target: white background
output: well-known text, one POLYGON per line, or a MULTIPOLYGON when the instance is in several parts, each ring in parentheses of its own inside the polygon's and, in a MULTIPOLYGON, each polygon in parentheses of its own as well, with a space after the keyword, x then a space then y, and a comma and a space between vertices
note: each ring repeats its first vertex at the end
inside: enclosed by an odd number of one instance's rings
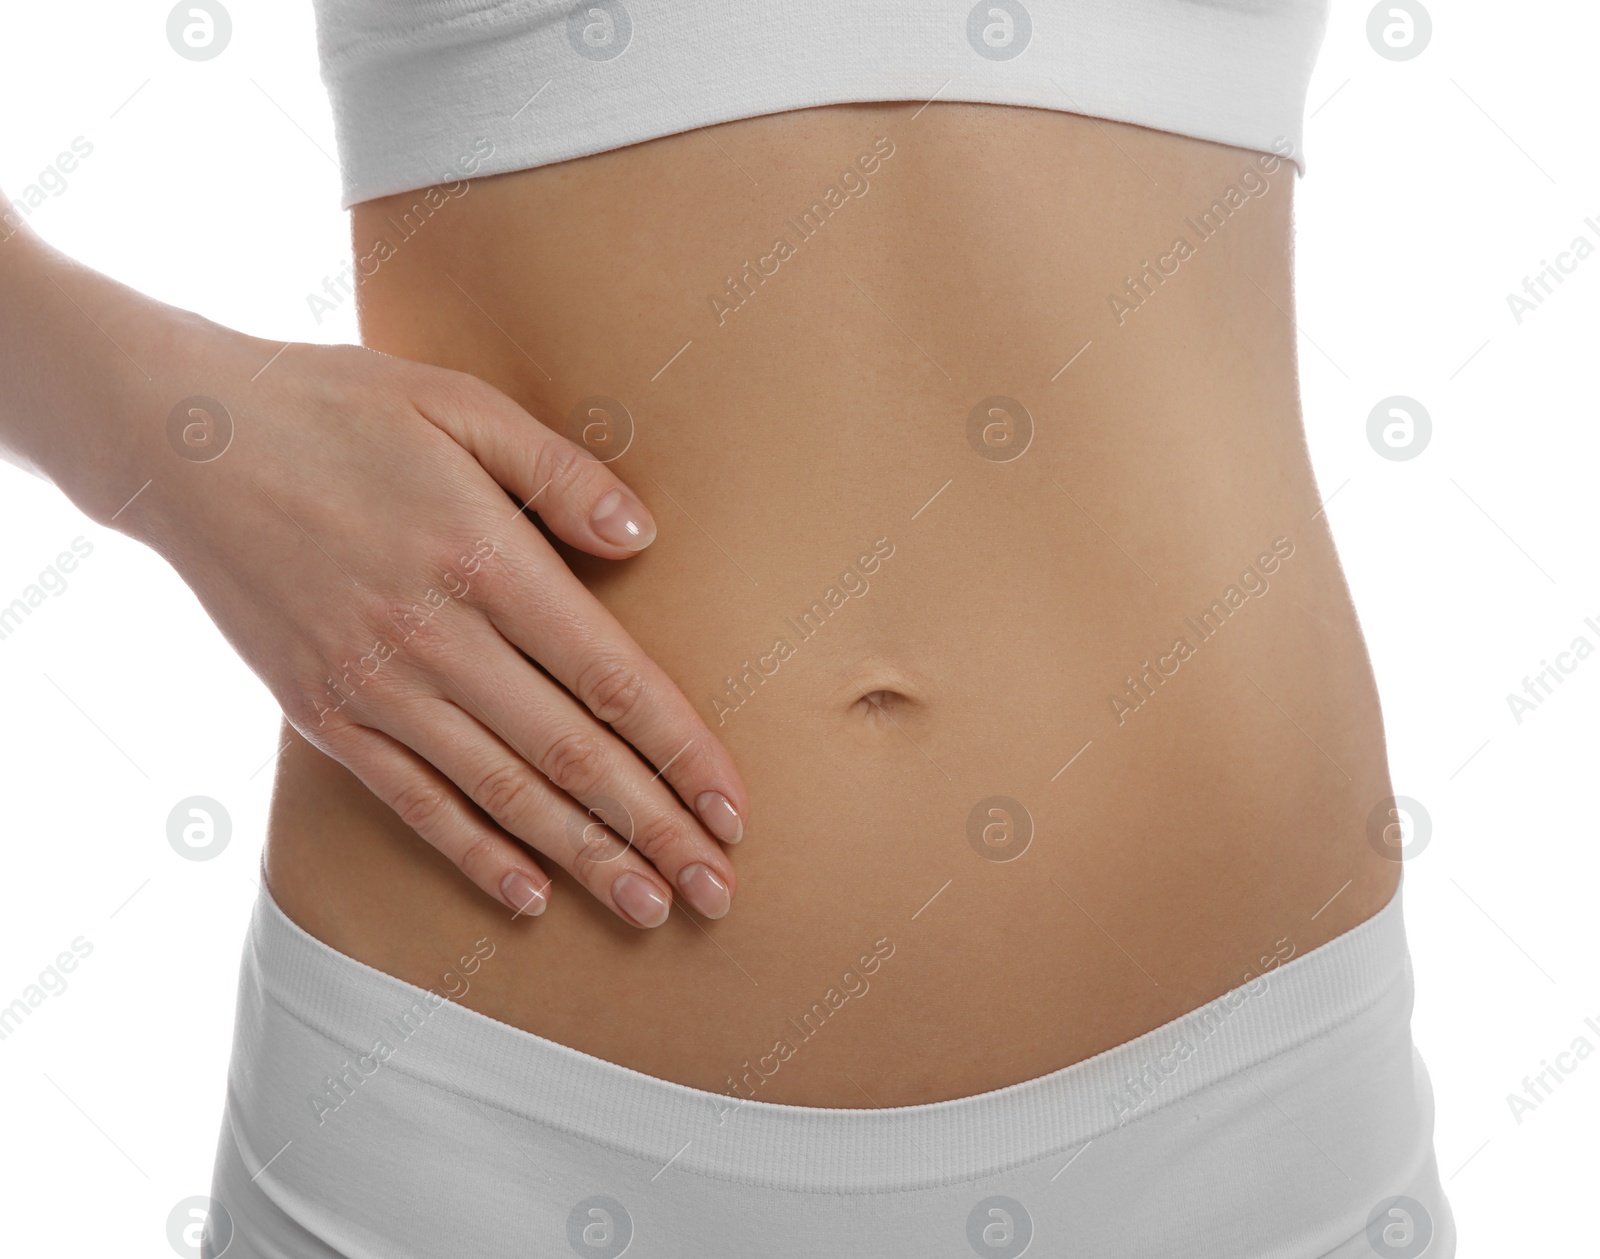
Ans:
MULTIPOLYGON (((1580 634, 1600 648, 1596 531, 1594 383, 1600 256, 1585 262, 1519 326, 1505 297, 1581 234, 1600 246, 1593 94, 1600 16, 1594 5, 1435 4, 1432 43, 1409 62, 1382 59, 1366 40, 1367 6, 1337 2, 1308 100, 1308 176, 1297 184, 1299 303, 1305 408, 1316 469, 1372 652, 1384 704, 1395 788, 1427 806, 1433 838, 1406 870, 1406 913, 1418 984, 1414 1033, 1437 1090, 1437 1153, 1466 1257, 1574 1251, 1593 1241, 1594 1133, 1600 1129, 1600 1054, 1581 1062, 1552 1097, 1517 1123, 1505 1098, 1581 1035, 1600 1050, 1600 950, 1596 950, 1595 761, 1600 658, 1587 661, 1519 725, 1505 698, 1580 634), (1366 440, 1368 411, 1390 394, 1415 397, 1433 417, 1429 447, 1405 463, 1380 458, 1366 440)), ((80 536, 94 548, 66 584, 0 644, 0 765, 6 806, 0 888, 0 1006, 17 996, 77 936, 94 951, 0 1048, 0 1176, 5 1254, 169 1255, 165 1219, 176 1202, 207 1191, 223 1095, 239 944, 253 895, 276 737, 276 706, 217 634, 181 581, 152 554, 79 516, 51 486, 0 464, 0 606, 11 601, 80 536), (167 844, 166 817, 180 799, 198 793, 225 803, 235 831, 219 858, 187 862, 167 844)), ((80 135, 94 150, 29 222, 60 248, 137 288, 264 337, 310 342, 356 339, 349 303, 317 325, 305 300, 347 257, 328 102, 318 76, 310 4, 232 0, 233 42, 211 63, 180 60, 165 42, 166 5, 133 0, 86 0, 73 6, 8 5, 0 30, 0 184, 14 197, 80 135)))

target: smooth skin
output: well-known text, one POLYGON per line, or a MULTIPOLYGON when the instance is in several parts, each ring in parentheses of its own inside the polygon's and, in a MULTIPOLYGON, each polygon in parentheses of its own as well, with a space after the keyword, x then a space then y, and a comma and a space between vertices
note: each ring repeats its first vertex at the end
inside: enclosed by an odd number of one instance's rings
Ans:
POLYGON ((482 937, 497 947, 461 1002, 497 1019, 639 1071, 732 1097, 834 1108, 907 1105, 979 1093, 1059 1069, 1148 1031, 1368 919, 1393 895, 1401 867, 1372 842, 1371 819, 1390 791, 1376 687, 1312 473, 1299 416, 1291 258, 1293 175, 1284 163, 1207 239, 1185 225, 1257 165, 1257 153, 1058 112, 940 102, 829 107, 730 123, 549 167, 480 179, 404 234, 414 195, 365 203, 351 215, 357 256, 380 235, 403 241, 355 293, 370 349, 278 347, 155 305, 30 243, 0 245, 0 413, 15 456, 53 477, 86 512, 167 554, 287 713, 265 855, 268 886, 289 917, 339 951, 426 988, 482 937), (869 183, 721 319, 710 299, 880 139, 894 146, 869 183), (174 401, 198 392, 227 401, 238 422, 234 446, 209 464, 177 457, 164 434, 174 401), (636 431, 625 453, 601 465, 563 445, 574 408, 598 396, 626 404, 636 431), (968 441, 969 415, 995 395, 1024 402, 1036 431, 1020 458, 984 459, 968 441), (1107 298, 1183 233, 1195 252, 1120 320, 1107 298), (1172 642, 1249 569, 1265 581, 1173 670, 1172 642), (639 552, 601 541, 585 522, 620 483, 636 498, 639 552), (449 596, 366 682, 341 682, 431 589, 449 596), (1032 840, 1010 861, 982 814, 996 795, 1021 802, 1032 840), (815 634, 792 622, 840 584, 852 591, 815 634), (515 871, 546 894, 536 920, 502 884, 515 871), (763 681, 746 674, 783 634, 795 649, 763 681), (659 901, 627 910, 624 870, 651 884, 659 901), (84 318, 91 314, 157 381, 148 383, 84 318), (1129 712, 1129 678, 1167 659, 1129 712))
POLYGON ((753 804, 733 911, 713 923, 682 903, 658 932, 638 933, 559 886, 543 919, 509 925, 340 767, 293 740, 281 756, 265 861, 271 890, 294 920, 341 951, 427 987, 467 943, 488 935, 499 950, 461 1000, 488 1015, 616 1063, 732 1098, 832 1107, 901 1106, 978 1093, 1052 1072, 1152 1029, 1357 925, 1389 901, 1401 868, 1372 845, 1370 820, 1390 789, 1376 688, 1307 454, 1299 407, 1291 269, 1293 171, 1243 150, 1051 111, 940 102, 837 106, 744 120, 539 169, 474 180, 431 213, 405 194, 356 206, 351 230, 358 257, 388 239, 394 253, 354 289, 366 344, 484 378, 559 432, 599 396, 627 407, 633 438, 610 463, 662 523, 658 541, 624 565, 564 551, 579 577, 677 683, 737 760, 753 804), (1033 442, 1014 460, 983 459, 967 438, 974 406, 995 395, 1019 400, 1034 419, 1033 442), (1119 321, 1107 298, 1181 234, 1194 252, 1119 321), (1014 860, 986 860, 1019 817, 971 819, 995 795, 1021 803, 1033 838, 1014 860), (1186 625, 1241 581, 1257 590, 1204 642, 1186 625), (1188 221, 1241 183, 1243 204, 1204 240, 1188 221), (1147 660, 1166 674, 1120 716, 1112 703, 1147 660), (834 186, 840 206, 804 240, 795 222, 834 186), (841 170, 892 146, 860 191, 845 191, 841 170), (809 633, 795 622, 833 587, 848 596, 809 633), (726 279, 765 256, 767 275, 730 301, 726 279), (1174 669, 1171 647, 1183 635, 1198 644, 1174 669))

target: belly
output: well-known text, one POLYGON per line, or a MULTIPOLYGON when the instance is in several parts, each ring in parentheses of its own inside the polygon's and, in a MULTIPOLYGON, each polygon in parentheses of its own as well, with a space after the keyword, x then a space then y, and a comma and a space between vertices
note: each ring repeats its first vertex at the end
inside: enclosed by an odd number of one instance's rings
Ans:
POLYGON ((292 736, 280 762, 266 863, 271 888, 289 915, 342 952, 427 987, 485 935, 497 945, 459 1000, 497 1018, 646 1073, 717 1092, 809 1106, 905 1105, 980 1092, 1053 1071, 1151 1029, 1368 918, 1390 897, 1400 872, 1368 843, 1368 817, 1390 790, 1373 679, 1311 476, 1299 417, 1290 275, 1292 169, 1236 149, 1048 111, 943 104, 833 107, 740 122, 558 165, 356 207, 356 255, 378 260, 358 290, 364 339, 378 350, 477 373, 606 459, 648 504, 661 529, 647 553, 620 565, 568 553, 575 570, 696 704, 736 758, 752 796, 734 909, 716 923, 675 915, 652 933, 627 928, 562 874, 545 915, 511 923, 335 763, 292 736))

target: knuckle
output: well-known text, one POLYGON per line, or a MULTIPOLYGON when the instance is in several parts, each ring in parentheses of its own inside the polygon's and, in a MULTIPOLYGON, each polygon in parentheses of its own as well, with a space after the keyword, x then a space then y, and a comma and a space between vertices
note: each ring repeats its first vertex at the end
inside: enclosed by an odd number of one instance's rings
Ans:
POLYGON ((604 833, 603 826, 592 821, 574 822, 567 826, 568 847, 564 855, 566 867, 588 887, 593 888, 598 872, 609 860, 606 850, 614 846, 615 841, 604 833))
POLYGON ((481 529, 462 531, 454 545, 435 566, 434 586, 452 602, 480 607, 501 601, 510 588, 511 577, 505 550, 491 525, 481 529))
POLYGON ((456 860, 457 867, 472 881, 480 886, 493 887, 499 882, 495 877, 501 865, 499 847, 486 836, 480 836, 469 844, 456 860))
POLYGON ((557 787, 575 797, 591 796, 600 784, 605 762, 604 754, 596 741, 583 731, 571 731, 558 737, 548 746, 539 765, 557 787))
POLYGON ((574 843, 568 855, 567 865, 570 871, 592 892, 604 899, 602 893, 616 873, 629 868, 628 846, 602 827, 584 827, 580 841, 574 843))
POLYGON ((584 482, 598 466, 592 456, 565 438, 553 434, 543 443, 538 457, 541 483, 547 483, 557 494, 571 490, 584 482))
POLYGON ((640 854, 652 862, 687 840, 689 832, 686 824, 680 819, 667 815, 653 815, 641 819, 636 826, 632 838, 633 845, 640 854))
POLYGON ((584 844, 575 847, 568 855, 566 864, 571 874, 590 892, 603 899, 602 892, 606 872, 612 868, 607 857, 601 854, 594 845, 584 844))
POLYGON ((462 609, 477 609, 494 602, 511 575, 503 573, 506 552, 495 525, 473 510, 447 527, 447 537, 417 547, 413 563, 415 576, 409 580, 404 594, 380 605, 376 619, 391 640, 403 641, 406 649, 429 654, 453 645, 463 625, 462 609))
POLYGON ((329 701, 315 688, 308 686, 292 694, 288 703, 280 699, 280 707, 292 728, 309 744, 353 773, 377 795, 385 797, 384 772, 374 760, 375 741, 382 739, 345 709, 334 706, 338 700, 329 701))
POLYGON ((447 805, 445 794, 435 786, 424 782, 412 782, 398 789, 391 801, 391 808, 409 828, 426 836, 429 830, 443 818, 447 805))
POLYGON ((677 788, 686 789, 722 775, 727 771, 729 758, 722 752, 720 743, 698 718, 698 714, 693 714, 686 725, 687 739, 663 776, 677 788))
POLYGON ((339 718, 354 721, 380 713, 392 713, 411 706, 420 694, 414 684, 403 677, 399 665, 391 660, 376 668, 369 670, 346 663, 340 667, 338 675, 330 678, 326 690, 328 708, 337 713, 339 718))
POLYGON ((394 691, 403 666, 437 666, 453 656, 456 645, 455 627, 447 614, 450 600, 435 581, 428 581, 413 598, 395 598, 365 609, 361 616, 362 643, 354 658, 341 665, 342 672, 366 687, 384 694, 394 691))
POLYGON ((503 825, 520 818, 530 805, 534 780, 524 767, 514 764, 496 765, 481 777, 472 793, 473 799, 492 817, 503 825))
POLYGON ((388 699, 401 697, 402 691, 395 669, 380 658, 375 638, 364 647, 321 652, 316 666, 301 670, 293 683, 284 712, 299 729, 317 731, 326 737, 360 723, 359 714, 371 712, 388 699))
POLYGON ((331 694, 327 683, 313 679, 307 672, 293 679, 278 700, 285 716, 293 727, 300 732, 316 732, 321 738, 336 739, 353 724, 344 713, 340 696, 331 694))
POLYGON ((578 680, 579 697, 598 719, 609 725, 627 721, 637 709, 646 692, 646 683, 641 673, 630 665, 603 659, 584 670, 578 680))

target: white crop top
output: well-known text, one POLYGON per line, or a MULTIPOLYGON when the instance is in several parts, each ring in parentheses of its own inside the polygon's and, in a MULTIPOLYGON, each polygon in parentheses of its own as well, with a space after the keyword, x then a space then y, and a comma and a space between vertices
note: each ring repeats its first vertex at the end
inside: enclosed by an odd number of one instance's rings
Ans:
POLYGON ((730 120, 834 103, 930 99, 1040 107, 1099 117, 1287 156, 1304 172, 1301 126, 1308 80, 1322 40, 1329 0, 933 0, 314 0, 324 81, 330 91, 343 176, 342 206, 392 193, 552 163, 730 120))

